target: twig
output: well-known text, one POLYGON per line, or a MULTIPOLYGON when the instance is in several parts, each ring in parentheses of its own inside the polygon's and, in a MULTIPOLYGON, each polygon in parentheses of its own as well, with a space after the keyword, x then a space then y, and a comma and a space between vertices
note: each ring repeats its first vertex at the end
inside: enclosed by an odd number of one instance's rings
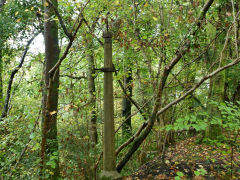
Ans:
POLYGON ((80 17, 82 17, 83 10, 84 10, 87 5, 90 1, 91 0, 88 0, 82 8, 79 13, 78 17, 77 17, 75 22, 74 23, 73 28, 72 26, 71 32, 73 32, 78 21, 79 21, 80 17))
MULTIPOLYGON (((116 134, 122 126, 126 121, 128 121, 129 118, 132 117, 138 113, 139 113, 139 110, 136 111, 136 112, 131 115, 128 116, 121 124, 115 131, 116 134)), ((145 103, 141 108, 140 106, 140 109, 144 109, 142 108, 145 107, 153 98, 150 99, 150 100, 145 103)))

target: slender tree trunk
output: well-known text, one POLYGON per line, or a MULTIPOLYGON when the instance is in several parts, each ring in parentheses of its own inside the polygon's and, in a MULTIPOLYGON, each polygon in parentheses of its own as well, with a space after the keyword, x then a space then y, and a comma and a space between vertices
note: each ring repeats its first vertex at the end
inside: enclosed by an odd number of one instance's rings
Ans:
MULTIPOLYGON (((122 100, 122 115, 124 118, 124 122, 122 128, 122 136, 125 138, 129 138, 132 134, 131 117, 131 102, 125 95, 122 100)), ((132 80, 132 70, 129 66, 129 68, 126 68, 125 72, 124 81, 124 87, 126 90, 129 96, 132 97, 132 88, 131 84, 132 80)))
MULTIPOLYGON (((221 72, 213 78, 212 91, 210 99, 217 102, 224 102, 224 98, 225 76, 225 71, 221 72)), ((207 131, 207 137, 209 137, 211 139, 215 139, 222 133, 221 128, 219 125, 217 125, 213 124, 215 125, 210 125, 208 130, 207 131)), ((215 116, 221 116, 220 112, 219 111, 216 106, 210 105, 209 106, 209 113, 215 116)), ((210 120, 211 122, 211 119, 210 120)))
MULTIPOLYGON (((46 179, 57 179, 60 177, 59 166, 59 162, 57 132, 57 116, 58 98, 59 76, 59 70, 52 76, 50 76, 49 71, 56 63, 58 60, 59 56, 58 33, 58 29, 56 21, 51 19, 54 14, 54 10, 49 4, 44 1, 44 10, 45 14, 44 19, 44 29, 45 51, 45 89, 43 99, 44 97, 43 112, 42 135, 41 154, 41 176, 45 178, 46 174, 50 176, 46 179)), ((52 0, 52 2, 57 8, 57 0, 52 0)))
POLYGON ((0 48, 0 114, 2 114, 3 106, 3 82, 2 81, 3 71, 2 56, 2 51, 0 48))
POLYGON ((88 62, 88 85, 90 97, 91 107, 91 113, 90 130, 90 138, 92 143, 97 144, 98 142, 97 126, 96 105, 96 98, 95 81, 95 69, 93 53, 90 46, 88 53, 86 55, 88 62))

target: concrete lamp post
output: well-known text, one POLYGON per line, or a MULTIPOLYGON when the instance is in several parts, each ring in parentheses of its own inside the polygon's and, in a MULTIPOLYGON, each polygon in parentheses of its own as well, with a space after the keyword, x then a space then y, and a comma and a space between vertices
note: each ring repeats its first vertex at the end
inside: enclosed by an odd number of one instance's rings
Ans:
POLYGON ((104 68, 101 69, 104 73, 104 122, 103 143, 103 170, 101 173, 101 179, 104 180, 109 180, 116 179, 122 176, 116 171, 116 164, 115 143, 115 132, 114 123, 114 112, 113 91, 113 74, 112 74, 115 70, 112 61, 112 35, 110 32, 106 32, 103 34, 104 40, 104 68))

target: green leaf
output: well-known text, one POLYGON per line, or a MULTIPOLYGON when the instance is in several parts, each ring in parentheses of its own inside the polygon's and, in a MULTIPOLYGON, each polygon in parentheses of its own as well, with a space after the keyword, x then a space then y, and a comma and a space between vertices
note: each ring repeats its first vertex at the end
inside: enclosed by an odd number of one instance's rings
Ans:
POLYGON ((194 174, 197 176, 201 175, 200 174, 200 172, 198 171, 194 171, 194 174))
POLYGON ((37 136, 36 135, 35 133, 31 133, 30 135, 30 139, 32 139, 37 136))
POLYGON ((176 173, 176 174, 181 177, 184 176, 184 173, 183 173, 179 171, 176 173))
POLYGON ((180 180, 182 179, 178 176, 175 176, 175 180, 180 180))
POLYGON ((47 165, 54 169, 56 166, 56 165, 55 161, 49 161, 45 164, 47 165))

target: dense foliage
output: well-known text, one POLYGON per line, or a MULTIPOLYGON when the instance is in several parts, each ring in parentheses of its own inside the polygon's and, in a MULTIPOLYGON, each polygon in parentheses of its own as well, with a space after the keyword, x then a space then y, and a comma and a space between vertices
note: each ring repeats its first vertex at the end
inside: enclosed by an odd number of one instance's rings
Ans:
MULTIPOLYGON (((110 31, 113 36, 113 63, 115 67, 113 87, 114 93, 115 146, 117 153, 117 170, 123 175, 131 174, 141 165, 152 159, 160 154, 163 161, 168 147, 191 136, 196 136, 198 143, 205 143, 214 146, 223 146, 228 148, 222 154, 240 153, 240 122, 239 118, 240 92, 239 58, 240 48, 240 3, 236 0, 217 0, 213 1, 195 0, 180 0, 176 1, 164 0, 151 0, 146 1, 134 0, 92 0, 88 1, 76 0, 72 1, 64 0, 58 0, 58 5, 49 19, 57 23, 60 54, 59 60, 64 57, 59 67, 60 71, 58 110, 50 112, 50 115, 57 115, 57 129, 58 151, 49 155, 44 173, 41 173, 41 146, 43 130, 44 102, 43 98, 47 88, 44 85, 46 73, 45 68, 46 63, 43 42, 43 35, 46 31, 46 8, 51 7, 51 1, 46 0, 42 2, 32 0, 9 0, 0 5, 0 113, 7 112, 0 120, 0 179, 54 179, 52 170, 58 166, 58 158, 61 179, 91 179, 98 178, 102 168, 102 157, 104 114, 103 104, 104 82, 104 74, 101 70, 104 65, 104 43, 103 32, 110 31), (39 34, 32 43, 30 39, 39 34), (9 92, 9 86, 11 79, 13 83, 9 92), (75 36, 69 36, 67 32, 74 34, 76 29, 75 36), (6 110, 3 106, 9 101, 6 110), (10 76, 16 70, 15 77, 10 76), (18 65, 24 59, 23 65, 18 65), (126 102, 131 105, 127 108, 126 102), (209 2, 209 7, 204 6, 209 2)), ((232 170, 226 177, 238 179, 239 173, 234 174, 232 170)), ((205 175, 205 169, 196 170, 195 176, 205 175)), ((180 172, 176 172, 176 179, 185 176, 180 172)), ((229 163, 240 165, 233 157, 229 163)))

